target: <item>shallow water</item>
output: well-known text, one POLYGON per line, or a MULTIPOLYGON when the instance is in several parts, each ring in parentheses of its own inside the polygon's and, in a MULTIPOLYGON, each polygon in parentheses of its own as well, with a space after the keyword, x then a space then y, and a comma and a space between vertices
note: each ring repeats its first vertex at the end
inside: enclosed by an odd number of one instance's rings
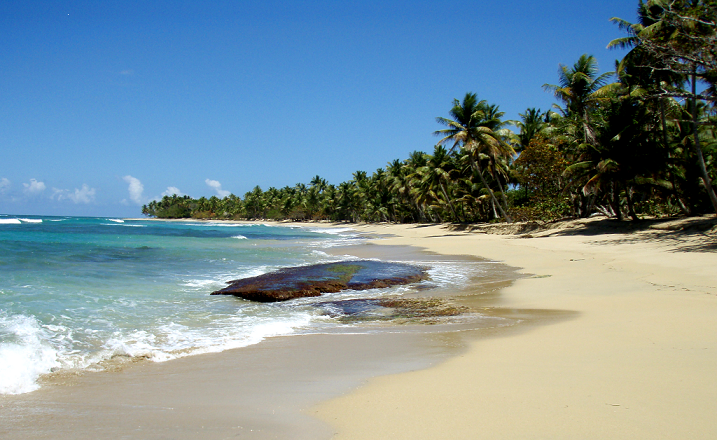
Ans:
POLYGON ((300 333, 350 332, 351 327, 315 305, 321 301, 360 298, 377 298, 414 292, 421 289, 465 285, 475 274, 491 272, 490 265, 453 261, 420 261, 421 266, 429 265, 432 280, 418 285, 357 292, 349 291, 284 303, 255 304, 232 297, 210 296, 210 292, 224 287, 226 281, 262 274, 278 268, 347 259, 323 252, 335 247, 361 243, 365 240, 350 229, 311 228, 202 222, 165 222, 98 218, 0 216, 0 394, 18 394, 38 389, 41 376, 58 371, 99 370, 116 360, 142 358, 158 361, 252 345, 272 336, 300 333))

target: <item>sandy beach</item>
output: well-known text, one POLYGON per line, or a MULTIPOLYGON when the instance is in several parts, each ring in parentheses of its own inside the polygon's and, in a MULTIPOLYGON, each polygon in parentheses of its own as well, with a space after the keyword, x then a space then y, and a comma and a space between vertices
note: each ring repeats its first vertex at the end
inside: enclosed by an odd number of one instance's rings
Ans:
POLYGON ((389 244, 409 244, 440 253, 476 255, 505 262, 535 276, 519 280, 501 292, 500 306, 523 309, 554 309, 575 311, 578 315, 573 319, 533 327, 526 331, 473 339, 467 352, 431 369, 375 378, 355 391, 317 406, 311 413, 333 425, 336 439, 507 439, 717 439, 717 291, 717 240, 714 227, 709 234, 697 230, 675 231, 681 227, 668 224, 637 232, 608 228, 604 220, 589 227, 573 221, 572 228, 551 230, 521 236, 452 231, 440 226, 365 226, 359 230, 397 235, 382 242, 389 244))
POLYGON ((629 225, 600 220, 576 221, 545 228, 492 226, 459 228, 443 225, 352 225, 358 230, 377 237, 370 252, 392 258, 408 245, 438 254, 483 257, 518 268, 524 277, 488 295, 482 313, 526 317, 524 323, 507 328, 430 334, 408 333, 314 335, 272 338, 255 346, 157 364, 144 362, 120 370, 66 377, 30 394, 0 397, 0 435, 4 438, 77 438, 428 439, 606 439, 717 439, 717 269, 717 235, 713 219, 656 224, 637 231, 629 225))

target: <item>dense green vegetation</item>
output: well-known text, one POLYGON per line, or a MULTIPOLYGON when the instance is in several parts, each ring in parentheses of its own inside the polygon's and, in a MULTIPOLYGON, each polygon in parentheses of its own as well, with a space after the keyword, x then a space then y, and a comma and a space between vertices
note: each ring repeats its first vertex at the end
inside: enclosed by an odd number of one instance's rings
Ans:
POLYGON ((717 0, 640 0, 638 7, 639 23, 632 24, 616 17, 612 21, 627 34, 607 46, 631 49, 612 72, 600 74, 594 57, 584 54, 572 66, 560 66, 557 84, 543 86, 560 102, 550 112, 529 107, 517 122, 505 120, 499 108, 470 93, 454 101, 446 117, 437 117, 439 139, 431 155, 414 150, 406 160, 396 159, 371 174, 356 170, 351 180, 334 186, 317 175, 309 183, 265 191, 257 186, 241 198, 234 196, 193 199, 187 196, 168 196, 143 206, 143 214, 163 218, 289 219, 323 219, 339 221, 452 222, 504 221, 585 217, 597 212, 621 219, 628 217, 636 220, 641 215, 692 215, 717 211, 714 181, 717 177, 717 0))

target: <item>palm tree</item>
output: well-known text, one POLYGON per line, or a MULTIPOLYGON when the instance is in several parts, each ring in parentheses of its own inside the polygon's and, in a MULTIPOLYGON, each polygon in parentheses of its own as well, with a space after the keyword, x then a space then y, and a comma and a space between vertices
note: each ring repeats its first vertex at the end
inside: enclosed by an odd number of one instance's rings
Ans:
POLYGON ((353 181, 349 181, 340 183, 338 188, 339 206, 339 214, 342 218, 347 219, 353 222, 358 222, 358 214, 357 209, 360 204, 360 197, 358 193, 358 189, 353 181))
POLYGON ((516 154, 514 149, 509 145, 517 143, 517 138, 513 132, 503 127, 510 122, 501 120, 505 113, 500 111, 497 105, 491 104, 484 107, 484 121, 481 123, 482 127, 489 129, 497 136, 499 142, 489 142, 484 145, 481 153, 486 155, 489 160, 489 169, 494 180, 498 186, 506 211, 508 208, 508 201, 501 181, 504 177, 507 179, 508 174, 506 170, 508 165, 507 162, 516 154))
POLYGON ((546 114, 539 109, 533 108, 528 108, 525 113, 519 114, 521 121, 516 121, 512 122, 520 131, 518 135, 519 143, 521 150, 527 147, 532 139, 543 132, 546 128, 547 124, 545 121, 546 114))
POLYGON ((657 115, 648 109, 641 100, 628 95, 616 97, 601 110, 601 118, 596 130, 597 144, 586 148, 579 161, 567 167, 566 174, 572 177, 571 184, 583 184, 582 193, 592 194, 597 197, 604 195, 617 218, 622 221, 622 200, 621 191, 623 191, 629 214, 634 220, 638 220, 633 201, 634 187, 639 184, 650 186, 657 180, 653 178, 667 162, 666 151, 655 144, 651 136, 658 124, 657 115))
POLYGON ((589 144, 595 144, 595 136, 592 121, 592 113, 600 104, 609 100, 611 87, 607 82, 614 72, 608 72, 598 75, 598 63, 592 55, 583 54, 571 68, 561 64, 559 68, 559 85, 544 84, 542 88, 553 93, 557 99, 565 104, 565 109, 560 109, 563 116, 572 117, 579 124, 578 131, 584 143, 589 144))
POLYGON ((618 18, 612 19, 620 28, 628 32, 628 37, 612 41, 608 47, 634 47, 625 58, 643 68, 647 68, 650 72, 657 71, 658 81, 649 94, 654 97, 681 97, 690 99, 693 140, 692 145, 700 170, 701 178, 715 213, 717 213, 717 198, 705 160, 700 142, 697 99, 717 102, 714 94, 717 77, 717 11, 713 1, 694 0, 689 2, 679 1, 649 0, 645 3, 641 2, 638 10, 640 23, 634 24, 618 18), (684 83, 687 76, 691 87, 690 91, 674 87, 678 83, 684 83), (707 91, 698 93, 697 88, 698 79, 708 84, 707 91))
POLYGON ((403 222, 404 218, 404 214, 407 210, 414 219, 410 206, 411 201, 410 194, 410 187, 408 175, 409 173, 405 163, 398 159, 387 164, 387 180, 388 188, 393 195, 392 204, 394 220, 403 222))
POLYGON ((322 200, 321 207, 323 214, 323 218, 328 219, 335 219, 337 203, 338 192, 335 186, 331 184, 327 184, 326 188, 322 192, 322 200))
POLYGON ((328 181, 322 178, 318 175, 316 175, 310 182, 310 187, 315 187, 320 192, 322 192, 328 185, 328 181))
POLYGON ((419 184, 420 178, 417 170, 426 165, 426 160, 425 153, 418 151, 414 151, 409 154, 409 158, 405 162, 404 166, 406 175, 407 182, 408 196, 412 201, 418 214, 419 221, 426 221, 426 211, 425 206, 417 196, 417 187, 419 184))
POLYGON ((246 214, 250 219, 264 217, 265 208, 266 204, 263 196, 263 192, 258 185, 253 188, 252 192, 247 192, 244 197, 244 203, 246 210, 246 214))
POLYGON ((506 222, 512 222, 505 209, 497 200, 494 193, 488 184, 482 171, 481 163, 481 154, 486 155, 490 162, 495 179, 495 165, 498 158, 513 155, 514 151, 494 129, 498 129, 504 124, 496 117, 497 107, 488 105, 484 100, 478 101, 476 94, 468 92, 462 102, 454 98, 453 106, 449 112, 452 119, 437 117, 436 122, 449 128, 437 131, 433 134, 444 137, 437 143, 441 145, 452 142, 451 152, 458 146, 467 152, 472 167, 489 193, 492 201, 497 206, 506 222))
MULTIPOLYGON (((451 182, 451 175, 455 167, 453 159, 446 149, 440 145, 434 146, 434 154, 428 157, 427 165, 418 170, 422 177, 422 183, 428 187, 431 193, 435 195, 433 188, 439 188, 444 200, 448 206, 454 220, 461 220, 458 216, 452 200, 447 191, 448 186, 451 182)), ((437 196, 435 200, 440 200, 437 196)))
MULTIPOLYGON (((556 130, 560 132, 560 138, 573 148, 570 162, 579 163, 596 163, 591 160, 593 150, 598 147, 596 132, 600 119, 599 108, 609 102, 619 84, 607 84, 612 72, 599 75, 597 63, 594 57, 583 54, 573 66, 569 67, 560 64, 559 73, 559 85, 545 84, 542 88, 553 93, 556 98, 564 104, 564 109, 556 106, 560 114, 560 118, 555 118, 556 130)), ((585 217, 591 214, 597 195, 582 191, 575 197, 576 209, 581 217, 585 217)))

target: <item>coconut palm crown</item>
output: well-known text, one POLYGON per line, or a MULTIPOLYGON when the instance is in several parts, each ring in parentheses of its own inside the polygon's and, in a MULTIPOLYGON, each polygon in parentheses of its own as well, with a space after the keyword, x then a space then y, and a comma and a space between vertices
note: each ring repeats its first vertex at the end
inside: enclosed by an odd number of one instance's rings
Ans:
POLYGON ((462 148, 467 154, 471 162, 472 167, 489 193, 493 202, 498 208, 502 216, 509 222, 511 221, 504 207, 497 200, 482 171, 481 163, 482 155, 490 160, 491 173, 501 189, 501 193, 505 193, 496 172, 498 163, 501 158, 512 157, 515 153, 512 147, 504 140, 509 134, 509 130, 501 128, 506 124, 500 119, 504 113, 499 111, 496 105, 490 105, 484 100, 478 100, 476 94, 467 92, 462 101, 454 99, 453 106, 449 111, 450 118, 437 117, 436 122, 449 128, 435 131, 434 134, 443 138, 437 144, 453 143, 450 151, 454 151, 458 147, 462 148))

